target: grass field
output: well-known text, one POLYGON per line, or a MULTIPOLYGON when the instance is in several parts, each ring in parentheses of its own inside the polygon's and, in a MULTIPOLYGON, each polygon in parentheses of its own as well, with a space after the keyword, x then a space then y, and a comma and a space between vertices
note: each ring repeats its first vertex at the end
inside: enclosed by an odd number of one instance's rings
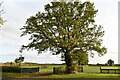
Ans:
POLYGON ((87 73, 100 73, 100 67, 98 66, 84 66, 83 69, 84 72, 87 73))
POLYGON ((39 72, 53 72, 53 67, 65 67, 65 65, 46 65, 44 66, 44 65, 40 66, 20 66, 23 68, 35 68, 39 67, 40 69, 39 68, 39 72), (45 67, 46 66, 47 68, 40 68, 42 67, 45 67))
POLYGON ((50 78, 118 78, 118 74, 104 74, 90 73, 81 73, 77 74, 73 74, 59 75, 52 75, 46 77, 50 78))
POLYGON ((104 69, 120 69, 120 67, 116 67, 114 66, 112 67, 107 66, 103 67, 100 68, 104 69))
POLYGON ((30 74, 32 73, 21 73, 23 74, 19 73, 13 73, 3 72, 2 74, 2 78, 30 78, 39 76, 39 74, 34 73, 30 74))
POLYGON ((61 75, 57 74, 53 74, 41 76, 41 73, 23 73, 25 74, 17 73, 3 73, 3 76, 1 77, 6 78, 32 78, 37 77, 42 78, 40 77, 45 78, 116 78, 120 77, 118 74, 105 74, 91 73, 86 73, 72 74, 66 74, 62 75, 61 73, 61 75))
MULTIPOLYGON (((84 66, 83 70, 84 69, 83 71, 86 73, 100 73, 100 66, 84 66)), ((120 69, 120 67, 112 66, 113 67, 106 66, 102 66, 101 69, 116 69, 120 69)), ((108 73, 108 71, 106 70, 101 72, 105 73, 108 73)), ((109 71, 109 73, 115 73, 115 71, 113 70, 114 71, 109 71)), ((117 73, 119 72, 117 71, 116 71, 117 73)))
MULTIPOLYGON (((65 65, 44 65, 47 66, 47 68, 40 68, 44 66, 43 64, 42 66, 41 66, 20 66, 23 68, 33 68, 40 67, 39 73, 40 72, 53 72, 53 67, 65 67, 65 65)), ((100 68, 100 66, 83 66, 83 71, 86 73, 100 73, 100 68)), ((106 66, 102 66, 101 68, 104 69, 120 69, 120 67, 112 66, 113 67, 106 66)), ((106 72, 108 71, 103 71, 106 72)), ((114 71, 113 70, 113 72, 114 72, 114 71)))
POLYGON ((53 72, 53 69, 49 68, 47 69, 40 69, 39 72, 53 72))
MULTIPOLYGON (((39 73, 13 73, 3 72, 2 75, 3 78, 36 78, 34 77, 42 78, 40 77, 45 78, 116 78, 120 77, 120 75, 112 73, 113 74, 109 73, 110 74, 104 73, 100 73, 100 67, 98 66, 84 66, 84 72, 82 72, 78 74, 53 74, 46 75, 46 73, 51 72, 52 74, 53 71, 53 67, 65 67, 65 65, 45 65, 48 67, 46 68, 40 68, 44 66, 45 67, 44 65, 42 66, 20 66, 23 68, 31 68, 40 67, 39 73), (43 75, 44 73, 44 77, 43 75)), ((104 69, 118 69, 118 67, 113 67, 115 66, 111 67, 105 66, 101 68, 104 69)))

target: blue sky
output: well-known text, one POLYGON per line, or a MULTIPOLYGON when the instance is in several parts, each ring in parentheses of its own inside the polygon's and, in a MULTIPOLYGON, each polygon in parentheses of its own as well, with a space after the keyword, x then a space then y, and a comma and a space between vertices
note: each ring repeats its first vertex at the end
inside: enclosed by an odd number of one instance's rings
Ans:
MULTIPOLYGON (((27 36, 21 37, 20 38, 21 33, 20 28, 25 25, 25 22, 30 16, 34 15, 39 11, 43 12, 44 8, 44 5, 50 2, 50 0, 29 0, 4 0, 3 7, 5 12, 6 13, 2 15, 7 22, 6 21, 0 31, 0 62, 6 62, 10 61, 13 62, 15 58, 19 57, 19 50, 21 45, 23 44, 27 44, 29 41, 27 36)), ((108 59, 111 59, 115 61, 115 63, 118 63, 118 1, 120 0, 90 0, 90 1, 95 3, 95 8, 98 9, 97 17, 95 18, 96 20, 96 24, 99 24, 103 26, 105 31, 105 34, 103 38, 103 45, 105 45, 108 49, 108 53, 105 55, 101 57, 98 57, 97 52, 94 58, 89 57, 89 63, 93 63, 91 64, 98 63, 106 63, 108 59)), ((60 61, 60 55, 55 56, 50 53, 49 51, 38 55, 36 51, 25 51, 22 53, 24 57, 25 55, 25 62, 29 62, 46 63, 62 63, 62 61, 60 61)), ((83 2, 86 0, 82 0, 83 2)))

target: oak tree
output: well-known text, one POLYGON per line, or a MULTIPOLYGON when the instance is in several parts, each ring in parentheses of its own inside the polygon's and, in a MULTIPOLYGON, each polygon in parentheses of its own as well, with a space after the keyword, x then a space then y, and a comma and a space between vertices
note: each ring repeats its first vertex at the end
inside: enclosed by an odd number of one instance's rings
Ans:
MULTIPOLYGON (((53 52, 55 55, 60 54, 65 57, 66 67, 67 73, 76 73, 75 69, 72 69, 72 64, 70 63, 75 61, 69 61, 72 60, 72 56, 73 52, 77 49, 81 51, 82 52, 94 54, 93 51, 95 51, 99 53, 97 54, 103 55, 107 52, 105 47, 103 46, 102 45, 102 38, 104 34, 103 26, 95 24, 95 19, 94 19, 98 10, 95 9, 94 3, 92 3, 88 1, 84 2, 52 2, 49 4, 45 5, 45 11, 43 12, 38 12, 35 16, 31 16, 31 17, 27 19, 25 26, 22 26, 24 27, 20 29, 23 31, 21 36, 30 35, 29 41, 30 40, 31 42, 27 44, 29 45, 23 45, 20 51, 21 52, 25 49, 30 50, 28 49, 33 49, 38 51, 38 53, 49 50, 53 52)), ((79 64, 77 63, 76 63, 74 64, 79 64)))

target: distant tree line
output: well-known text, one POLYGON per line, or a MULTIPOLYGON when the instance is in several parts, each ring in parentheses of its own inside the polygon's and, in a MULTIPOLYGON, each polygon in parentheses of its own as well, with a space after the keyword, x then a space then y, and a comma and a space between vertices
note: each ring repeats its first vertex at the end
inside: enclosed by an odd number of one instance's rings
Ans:
MULTIPOLYGON (((4 66, 19 66, 19 63, 11 62, 7 62, 2 65, 4 66)), ((21 66, 28 66, 39 65, 38 63, 24 62, 26 63, 21 63, 21 66)))

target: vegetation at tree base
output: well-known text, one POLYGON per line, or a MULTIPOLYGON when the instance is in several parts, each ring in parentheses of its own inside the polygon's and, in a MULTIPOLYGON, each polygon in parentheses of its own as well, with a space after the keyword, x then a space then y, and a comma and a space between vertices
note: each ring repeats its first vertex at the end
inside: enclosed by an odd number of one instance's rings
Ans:
POLYGON ((107 63, 109 67, 110 66, 113 66, 114 65, 114 61, 110 59, 109 59, 107 63))
POLYGON ((87 65, 88 63, 88 54, 79 50, 76 50, 72 53, 76 55, 74 56, 78 58, 75 60, 78 60, 78 65, 87 65))
POLYGON ((53 67, 53 74, 61 74, 65 73, 65 68, 63 67, 53 67))
POLYGON ((95 8, 94 3, 92 3, 88 1, 87 1, 83 3, 81 2, 51 2, 51 4, 49 4, 45 5, 45 10, 43 13, 39 12, 34 16, 31 16, 31 17, 27 19, 26 23, 27 24, 20 29, 23 31, 21 36, 30 35, 31 35, 30 39, 28 39, 32 41, 27 45, 23 45, 21 48, 20 52, 21 52, 26 49, 29 50, 29 49, 33 49, 38 51, 38 53, 42 53, 43 51, 47 51, 47 50, 51 51, 55 54, 61 54, 61 55, 64 59, 65 60, 67 73, 76 73, 78 72, 77 67, 78 67, 78 63, 76 60, 77 59, 75 54, 74 53, 75 50, 79 50, 80 51, 88 54, 91 53, 93 57, 93 51, 99 52, 97 53, 100 55, 104 55, 107 51, 105 47, 103 46, 102 45, 102 38, 104 34, 103 26, 95 24, 94 16, 95 18, 97 11, 95 8), (72 57, 75 56, 75 60, 72 57))

